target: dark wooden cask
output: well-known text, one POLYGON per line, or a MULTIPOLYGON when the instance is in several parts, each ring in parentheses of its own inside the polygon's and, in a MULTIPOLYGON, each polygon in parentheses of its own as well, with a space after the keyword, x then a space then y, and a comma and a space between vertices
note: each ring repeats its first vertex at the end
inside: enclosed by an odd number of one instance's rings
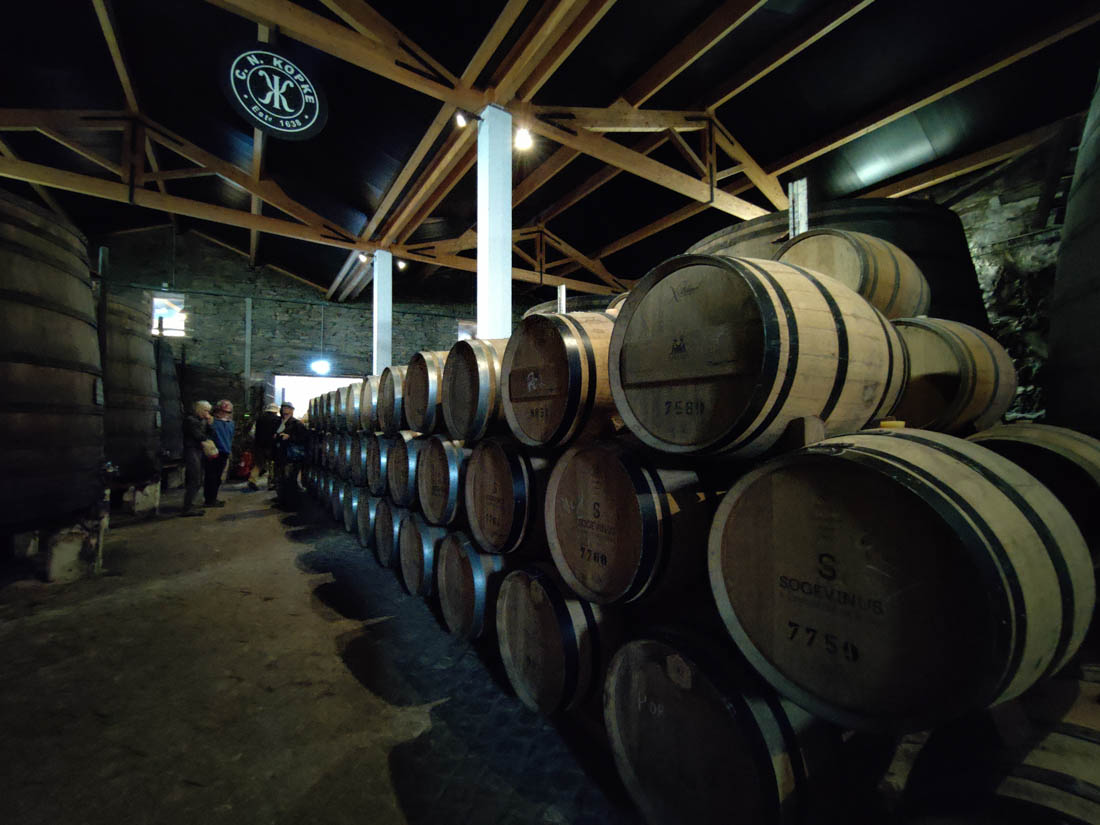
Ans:
POLYGON ((360 499, 357 514, 357 533, 360 545, 369 550, 373 549, 375 545, 375 520, 378 504, 381 499, 368 494, 370 492, 363 488, 360 492, 360 499))
POLYGON ((348 387, 342 387, 333 391, 334 393, 334 399, 332 411, 333 415, 333 430, 342 434, 347 432, 347 407, 349 398, 348 387))
POLYGON ((791 239, 778 250, 776 260, 824 274, 841 282, 863 297, 888 318, 911 317, 927 314, 931 296, 927 281, 917 265, 904 251, 888 241, 864 233, 837 229, 813 229, 791 239))
POLYGON ((393 567, 397 565, 399 556, 399 533, 401 522, 408 513, 407 509, 395 506, 390 500, 383 498, 378 501, 375 513, 375 551, 378 561, 385 567, 393 567))
POLYGON ((373 437, 373 433, 357 432, 351 436, 350 455, 350 466, 349 479, 357 486, 366 486, 367 448, 367 439, 373 437))
POLYGON ((442 392, 444 364, 448 353, 444 351, 423 351, 415 354, 407 366, 405 375, 403 397, 406 418, 410 429, 426 434, 434 433, 443 429, 442 392))
POLYGON ((338 437, 337 446, 338 451, 337 460, 337 471, 342 478, 348 480, 352 477, 353 443, 353 438, 352 434, 345 432, 338 437))
POLYGON ((643 278, 628 295, 616 321, 609 352, 610 382, 619 414, 637 438, 658 450, 688 454, 721 453, 745 458, 759 455, 775 444, 791 421, 806 417, 822 418, 827 433, 852 431, 890 415, 905 384, 907 356, 896 330, 868 303, 839 282, 782 263, 687 254, 663 262, 643 278))
POLYGON ((579 439, 595 438, 612 432, 615 407, 608 381, 608 347, 616 313, 607 311, 602 313, 576 313, 560 315, 535 314, 525 318, 509 340, 503 360, 503 409, 508 424, 516 438, 529 446, 562 446, 579 439))
POLYGON ((160 442, 161 420, 159 394, 157 388, 156 361, 151 332, 151 304, 135 305, 144 299, 145 293, 124 300, 109 296, 106 305, 103 363, 106 412, 104 427, 106 457, 119 468, 119 479, 123 481, 142 481, 153 477, 160 469, 160 442))
POLYGON ((161 421, 161 457, 168 460, 177 461, 183 457, 183 435, 182 426, 184 413, 180 390, 176 363, 172 347, 163 335, 155 339, 155 354, 157 366, 157 387, 159 398, 161 421))
POLYGON ((615 762, 626 789, 650 825, 718 825, 722 823, 798 823, 816 820, 807 814, 813 800, 812 786, 836 756, 835 733, 798 706, 748 683, 727 676, 722 666, 659 639, 639 639, 621 646, 611 662, 604 689, 604 718, 615 762))
POLYGON ((436 564, 437 589, 441 611, 450 632, 460 638, 475 639, 495 630, 496 602, 500 584, 508 569, 506 558, 498 555, 479 553, 468 535, 460 532, 451 532, 437 546, 438 558, 436 564))
POLYGON ((546 497, 546 533, 553 561, 568 586, 581 598, 601 604, 677 596, 706 582, 706 539, 718 498, 696 470, 659 468, 637 454, 613 442, 571 447, 557 462, 548 483, 546 497))
POLYGON ((551 714, 578 706, 602 683, 606 662, 616 640, 612 619, 605 608, 574 598, 551 571, 533 566, 509 573, 501 583, 496 606, 496 627, 500 652, 508 677, 520 700, 533 710, 551 714))
POLYGON ((418 457, 430 440, 411 431, 400 431, 391 441, 387 461, 387 487, 388 493, 394 504, 403 507, 418 507, 418 490, 416 480, 418 457))
POLYGON ((344 516, 344 500, 346 492, 345 483, 338 473, 333 476, 329 505, 332 516, 335 521, 342 523, 344 516))
POLYGON ((95 303, 92 294, 85 240, 77 230, 36 205, 0 191, 0 329, 0 379, 5 397, 0 413, 5 443, 0 453, 0 529, 9 530, 79 513, 103 500, 104 485, 101 475, 104 459, 104 397, 95 303))
POLYGON ((502 361, 509 339, 471 339, 457 342, 448 353, 444 367, 442 390, 442 410, 447 429, 453 439, 474 442, 490 434, 503 421, 502 400, 502 361))
POLYGON ((380 377, 372 375, 364 378, 361 384, 359 414, 360 414, 359 429, 368 432, 374 432, 379 429, 377 415, 378 393, 380 377))
POLYGON ((421 514, 410 512, 405 514, 399 528, 398 542, 399 552, 399 565, 406 590, 413 595, 418 595, 428 598, 435 594, 435 575, 437 560, 437 549, 440 543, 448 534, 445 528, 429 524, 421 514))
POLYGON ((394 438, 380 434, 365 435, 363 437, 366 447, 366 464, 365 469, 367 486, 373 496, 384 496, 387 492, 387 476, 389 452, 394 438))
POLYGON ((343 409, 345 425, 345 430, 350 433, 356 432, 360 429, 361 411, 361 403, 362 381, 345 387, 342 391, 343 395, 343 409))
POLYGON ((544 502, 546 485, 553 464, 549 457, 531 451, 504 438, 494 438, 480 442, 471 453, 467 466, 465 496, 465 510, 470 532, 481 549, 491 553, 512 553, 522 546, 530 547, 544 542, 544 502))
POLYGON ((718 508, 709 539, 709 570, 713 594, 730 635, 754 668, 781 693, 816 715, 847 727, 870 730, 919 730, 1016 697, 1045 675, 1058 671, 1074 654, 1084 638, 1095 603, 1095 584, 1087 547, 1069 513, 1044 486, 1014 464, 974 443, 933 432, 902 429, 872 431, 827 439, 761 465, 736 482, 718 508))
POLYGON ((406 428, 406 419, 404 409, 404 380, 407 368, 403 366, 390 366, 383 371, 380 378, 378 395, 377 416, 380 430, 389 435, 394 435, 399 431, 406 428))
POLYGON ((343 521, 346 531, 354 534, 358 528, 358 510, 365 496, 366 490, 349 481, 344 484, 343 521))
POLYGON ((905 343, 909 358, 909 373, 907 383, 893 414, 911 427, 963 434, 987 428, 998 422, 1013 402, 1017 384, 1015 367, 1007 352, 991 337, 977 329, 961 323, 935 318, 905 318, 893 322, 905 343))
POLYGON ((416 480, 419 506, 428 523, 436 525, 450 525, 460 517, 464 508, 464 484, 468 460, 472 450, 466 447, 463 442, 451 441, 437 435, 429 439, 419 453, 417 459, 416 480))

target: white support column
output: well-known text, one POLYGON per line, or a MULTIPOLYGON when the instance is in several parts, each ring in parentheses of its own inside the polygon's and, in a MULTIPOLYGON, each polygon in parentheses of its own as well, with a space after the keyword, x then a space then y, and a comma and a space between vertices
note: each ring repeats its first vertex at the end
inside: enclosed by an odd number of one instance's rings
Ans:
POLYGON ((512 324, 511 302, 512 236, 512 118, 510 112, 492 104, 482 111, 478 127, 477 181, 477 336, 484 339, 510 337, 512 324))
POLYGON ((372 374, 379 375, 384 369, 392 364, 392 275, 393 261, 390 251, 379 250, 374 252, 373 271, 373 305, 372 374))

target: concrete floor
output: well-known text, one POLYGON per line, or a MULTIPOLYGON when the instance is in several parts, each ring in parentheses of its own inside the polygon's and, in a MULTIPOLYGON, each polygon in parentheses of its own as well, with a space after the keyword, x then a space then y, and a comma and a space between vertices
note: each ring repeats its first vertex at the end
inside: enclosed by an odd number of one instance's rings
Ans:
POLYGON ((113 528, 106 552, 106 575, 64 586, 19 581, 0 590, 0 824, 123 823, 414 823, 637 823, 607 756, 571 729, 559 730, 523 707, 504 684, 490 647, 473 647, 448 636, 427 604, 404 593, 396 579, 310 501, 300 514, 274 510, 268 494, 222 488, 228 506, 195 519, 174 518, 180 494, 169 495, 162 518, 113 528))

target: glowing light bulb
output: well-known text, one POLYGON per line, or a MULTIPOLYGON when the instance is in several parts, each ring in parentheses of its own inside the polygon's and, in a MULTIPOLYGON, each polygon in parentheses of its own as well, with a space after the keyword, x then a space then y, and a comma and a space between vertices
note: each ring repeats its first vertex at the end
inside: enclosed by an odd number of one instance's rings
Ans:
POLYGON ((330 372, 331 366, 330 361, 323 359, 316 359, 310 365, 310 369, 315 373, 321 375, 326 375, 330 372))
POLYGON ((468 122, 465 116, 461 111, 456 114, 456 123, 459 128, 464 128, 468 122))
POLYGON ((363 252, 358 253, 358 260, 362 263, 366 263, 368 259, 367 255, 363 252))
POLYGON ((397 262, 397 267, 399 270, 403 270, 406 268, 407 264, 404 260, 400 260, 398 261, 397 262))
POLYGON ((526 128, 518 128, 515 134, 514 147, 519 150, 529 150, 533 145, 533 140, 530 131, 526 128))

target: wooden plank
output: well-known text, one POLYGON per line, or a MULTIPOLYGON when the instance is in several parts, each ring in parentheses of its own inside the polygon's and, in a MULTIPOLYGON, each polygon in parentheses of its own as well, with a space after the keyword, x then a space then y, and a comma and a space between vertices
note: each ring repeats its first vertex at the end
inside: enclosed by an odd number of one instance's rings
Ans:
POLYGON ((466 153, 428 196, 418 211, 414 214, 412 219, 399 235, 397 240, 401 243, 406 243, 423 221, 433 213, 440 203, 450 192, 470 171, 475 166, 477 157, 477 148, 475 144, 466 153))
POLYGON ((714 122, 716 143, 728 156, 742 166, 746 175, 753 183, 777 209, 784 210, 789 207, 788 197, 776 175, 767 173, 760 165, 729 132, 715 116, 714 122))
POLYGON ((709 117, 707 112, 699 110, 638 110, 621 101, 605 108, 584 107, 525 106, 514 104, 509 107, 515 115, 549 120, 564 128, 589 130, 595 132, 662 132, 666 130, 685 131, 697 131, 705 128, 709 117))
POLYGON ((108 49, 122 88, 127 108, 136 113, 139 109, 136 91, 120 46, 114 21, 113 11, 108 0, 92 0, 93 7, 107 43, 108 49))
POLYGON ((255 216, 250 213, 139 188, 135 189, 131 200, 130 187, 126 184, 13 159, 0 158, 0 176, 122 203, 130 203, 152 209, 249 229, 256 228, 264 232, 325 245, 351 249, 355 248, 371 251, 378 246, 365 242, 351 242, 325 230, 264 216, 255 216))
POLYGON ((699 157, 682 136, 677 132, 673 130, 668 130, 666 136, 681 155, 698 173, 700 177, 705 178, 707 177, 709 170, 707 166, 699 157))
POLYGON ((1015 157, 1038 146, 1054 137, 1064 121, 1059 121, 989 147, 908 175, 901 179, 881 185, 860 194, 859 197, 891 198, 905 196, 1015 157))
POLYGON ((911 93, 896 99, 843 128, 803 148, 768 167, 767 172, 777 175, 791 170, 896 120, 944 98, 1026 58, 1100 21, 1100 10, 1094 2, 1083 4, 1067 15, 1061 16, 1045 25, 1037 25, 1023 37, 1017 38, 980 59, 911 93))
POLYGON ((589 0, 550 50, 541 59, 520 87, 516 95, 519 100, 530 101, 540 88, 551 78, 554 73, 575 49, 587 36, 614 4, 616 0, 589 0))
POLYGON ((7 108, 0 110, 0 131, 38 131, 46 129, 57 131, 85 130, 90 131, 122 131, 128 128, 133 117, 132 113, 121 110, 67 110, 7 108))
MULTIPOLYGON (((36 183, 29 184, 41 200, 60 218, 66 222, 72 224, 73 222, 48 189, 36 183)), ((19 160, 19 158, 6 142, 0 139, 0 156, 14 160, 19 160)))
POLYGON ((554 233, 544 229, 544 235, 547 242, 572 259, 582 267, 595 274, 598 278, 614 288, 622 290, 629 289, 633 281, 623 281, 614 277, 601 262, 591 259, 567 243, 554 233))
MULTIPOLYGON (((618 291, 604 284, 595 284, 546 274, 542 275, 534 271, 514 267, 512 271, 514 280, 554 287, 562 283, 572 291, 594 294, 612 294, 618 291)), ((438 258, 432 258, 402 251, 403 258, 456 269, 476 274, 476 263, 475 259, 452 255, 445 255, 438 258)))
POLYGON ((513 208, 523 202, 573 160, 580 156, 580 153, 567 147, 558 147, 548 158, 520 181, 513 189, 513 208))
POLYGON ((710 92, 705 98, 705 106, 713 111, 830 33, 845 22, 869 6, 875 0, 839 0, 828 5, 805 23, 790 33, 782 36, 766 51, 710 92))
POLYGON ((381 243, 385 246, 390 244, 398 238, 413 217, 431 197, 438 181, 445 180, 470 150, 472 145, 476 158, 476 130, 466 129, 452 132, 441 148, 431 160, 428 167, 418 180, 416 184, 383 228, 381 234, 381 243))
POLYGON ((213 170, 196 167, 189 168, 159 171, 147 174, 145 178, 147 182, 158 182, 217 175, 213 170))
POLYGON ((624 101, 633 106, 640 106, 647 100, 745 21, 751 15, 765 4, 765 0, 726 0, 701 23, 698 27, 671 49, 623 94, 624 101))
POLYGON ((331 300, 338 289, 356 264, 360 253, 356 251, 352 251, 348 255, 344 263, 326 292, 326 297, 331 300))
POLYGON ((512 99, 520 87, 537 67, 536 60, 544 46, 552 45, 554 38, 563 32, 559 27, 568 26, 568 16, 580 6, 580 0, 546 0, 540 7, 535 17, 523 32, 491 79, 490 97, 493 101, 502 104, 512 99))
POLYGON ((121 178, 123 174, 123 170, 120 164, 114 162, 85 147, 67 136, 51 128, 39 128, 37 131, 50 139, 121 178))

